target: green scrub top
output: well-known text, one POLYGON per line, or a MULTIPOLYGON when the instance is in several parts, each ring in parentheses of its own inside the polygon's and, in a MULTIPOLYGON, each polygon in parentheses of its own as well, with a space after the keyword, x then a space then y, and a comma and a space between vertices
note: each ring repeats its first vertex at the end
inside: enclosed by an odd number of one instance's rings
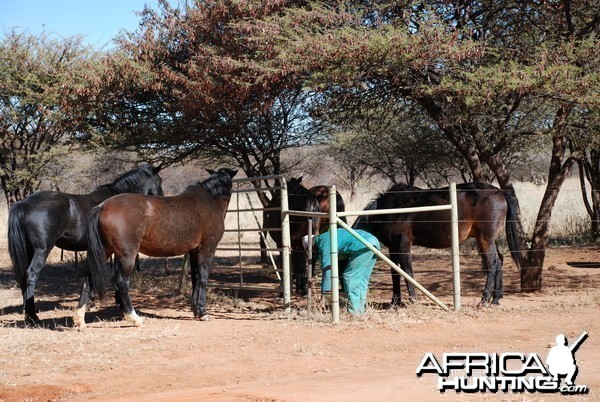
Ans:
MULTIPOLYGON (((348 231, 344 229, 338 229, 338 257, 342 259, 346 259, 352 256, 368 250, 368 248, 348 231)), ((331 245, 329 232, 326 232, 315 237, 314 243, 319 253, 319 257, 321 261, 321 266, 326 267, 331 265, 331 245)), ((378 239, 373 235, 363 230, 356 230, 367 242, 379 249, 380 247, 378 239)))

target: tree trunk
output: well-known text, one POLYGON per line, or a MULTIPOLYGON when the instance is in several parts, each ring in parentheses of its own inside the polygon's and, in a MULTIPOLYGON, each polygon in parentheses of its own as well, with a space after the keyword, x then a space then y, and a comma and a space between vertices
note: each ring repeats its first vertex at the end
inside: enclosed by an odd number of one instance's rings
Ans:
MULTIPOLYGON (((521 266, 521 290, 524 292, 533 292, 541 290, 542 284, 542 271, 548 240, 550 223, 553 209, 561 187, 576 161, 579 153, 575 152, 562 164, 566 149, 566 138, 562 136, 555 136, 552 141, 553 147, 551 162, 548 177, 548 183, 539 209, 531 244, 527 254, 527 258, 521 266)), ((557 118, 564 117, 559 113, 557 118)))
POLYGON ((580 185, 583 201, 591 221, 591 228, 592 236, 596 239, 600 238, 600 151, 596 150, 590 150, 589 157, 587 155, 578 161, 580 185), (590 197, 588 198, 586 187, 586 179, 590 186, 590 197))

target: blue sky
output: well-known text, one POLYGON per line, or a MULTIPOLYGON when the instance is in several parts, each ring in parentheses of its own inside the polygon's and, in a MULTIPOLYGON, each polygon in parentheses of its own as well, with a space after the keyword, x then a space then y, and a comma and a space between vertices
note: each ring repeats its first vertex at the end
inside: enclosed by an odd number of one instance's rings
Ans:
POLYGON ((32 35, 37 35, 44 30, 59 37, 68 37, 76 35, 85 35, 85 43, 94 47, 107 49, 113 46, 112 40, 121 30, 134 31, 137 27, 140 20, 139 16, 135 15, 135 11, 141 11, 146 3, 153 9, 157 8, 157 0, 0 0, 0 26, 2 36, 14 28, 19 31, 27 29, 32 35))

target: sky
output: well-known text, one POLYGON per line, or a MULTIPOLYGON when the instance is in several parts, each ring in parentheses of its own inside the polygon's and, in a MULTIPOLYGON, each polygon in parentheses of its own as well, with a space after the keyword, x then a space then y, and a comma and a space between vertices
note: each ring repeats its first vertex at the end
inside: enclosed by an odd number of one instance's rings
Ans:
POLYGON ((156 10, 158 0, 0 0, 0 27, 3 36, 14 28, 18 31, 28 30, 32 35, 39 35, 44 29, 52 35, 57 35, 57 39, 79 35, 85 35, 84 43, 93 46, 98 49, 109 49, 114 46, 112 40, 121 30, 135 31, 141 18, 134 12, 143 10, 145 3, 156 10))

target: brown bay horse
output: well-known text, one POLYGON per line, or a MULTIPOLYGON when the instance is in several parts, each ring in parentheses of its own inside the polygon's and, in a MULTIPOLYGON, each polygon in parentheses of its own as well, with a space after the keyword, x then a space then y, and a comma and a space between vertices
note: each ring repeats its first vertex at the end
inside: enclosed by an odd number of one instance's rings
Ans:
MULTIPOLYGON (((515 264, 519 266, 518 256, 519 250, 516 227, 516 201, 513 196, 492 185, 481 183, 463 183, 457 185, 458 220, 460 242, 472 237, 476 240, 482 260, 483 267, 488 275, 480 304, 499 304, 499 300, 503 295, 502 271, 503 267, 503 259, 495 243, 504 222, 509 248, 515 264)), ((411 246, 416 245, 431 248, 451 248, 451 227, 450 210, 412 213, 396 213, 381 215, 360 216, 352 227, 365 230, 375 235, 389 250, 391 260, 402 268, 408 275, 413 276, 411 246)), ((440 205, 449 204, 449 188, 425 189, 403 184, 397 184, 371 202, 365 210, 375 210, 440 205)), ((401 304, 400 275, 392 270, 393 293, 392 306, 401 304)), ((416 297, 414 286, 406 280, 410 299, 416 297)))
POLYGON ((8 248, 16 278, 22 292, 25 318, 25 322, 40 322, 36 312, 34 298, 35 288, 41 271, 45 264, 49 254, 55 246, 68 251, 85 251, 88 247, 86 232, 86 219, 93 207, 113 196, 124 193, 133 193, 163 196, 162 180, 158 173, 161 168, 146 164, 121 175, 111 183, 100 186, 88 194, 72 194, 53 191, 40 191, 31 195, 24 200, 16 203, 10 209, 8 221, 8 248))
POLYGON ((194 316, 204 320, 210 319, 206 311, 206 291, 210 266, 218 244, 224 234, 224 221, 232 190, 232 178, 237 174, 236 170, 223 168, 216 171, 208 170, 210 177, 199 183, 191 185, 178 196, 157 197, 127 194, 113 197, 94 209, 88 218, 88 236, 89 248, 88 255, 90 283, 84 284, 74 319, 74 324, 80 328, 86 327, 84 318, 86 307, 95 292, 103 299, 106 292, 106 261, 112 253, 115 257, 115 279, 118 295, 125 318, 137 325, 142 325, 143 321, 135 312, 129 294, 129 280, 134 268, 135 258, 138 252, 155 257, 177 256, 189 253, 193 288, 192 309, 194 316))

